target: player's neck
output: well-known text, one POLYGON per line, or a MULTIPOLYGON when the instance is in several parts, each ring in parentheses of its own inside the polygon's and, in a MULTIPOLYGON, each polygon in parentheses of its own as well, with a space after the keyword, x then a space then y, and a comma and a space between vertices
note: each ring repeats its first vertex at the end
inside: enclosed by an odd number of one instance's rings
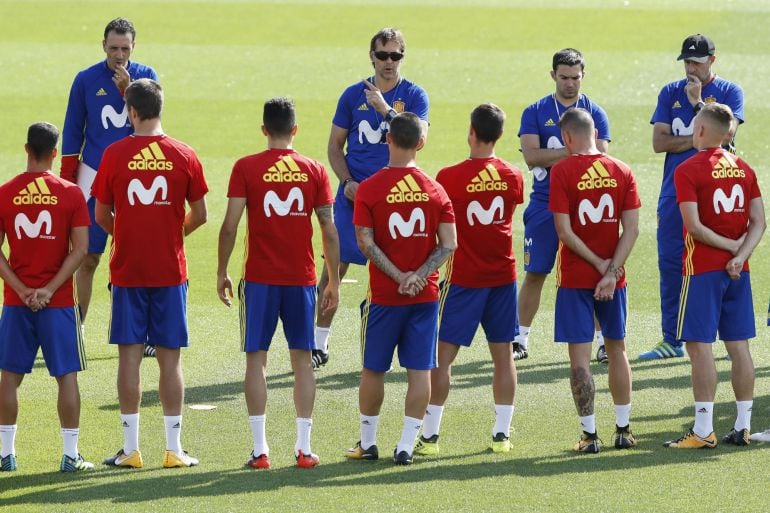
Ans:
POLYGON ((400 75, 396 75, 394 79, 388 80, 376 75, 374 77, 374 84, 383 94, 388 92, 398 85, 398 84, 401 79, 400 75))
POLYGON ((142 120, 134 120, 134 136, 156 136, 164 134, 159 117, 154 119, 142 120))
POLYGON ((387 167, 401 168, 410 167, 417 167, 416 160, 416 150, 405 150, 398 148, 393 145, 390 145, 390 158, 387 167))
POLYGON ((554 93, 554 97, 558 102, 561 105, 565 107, 569 107, 576 104, 580 98, 580 92, 573 98, 565 98, 560 95, 558 91, 554 93))
POLYGON ((470 158, 479 159, 495 158, 495 144, 471 143, 470 146, 470 158))
POLYGON ((268 137, 268 150, 293 150, 293 139, 276 139, 268 137))
POLYGON ((26 170, 25 172, 30 173, 39 173, 50 172, 53 162, 54 161, 50 160, 39 161, 29 158, 28 158, 26 170))
POLYGON ((571 155, 596 155, 602 153, 598 149, 595 144, 589 144, 585 144, 568 149, 571 155))

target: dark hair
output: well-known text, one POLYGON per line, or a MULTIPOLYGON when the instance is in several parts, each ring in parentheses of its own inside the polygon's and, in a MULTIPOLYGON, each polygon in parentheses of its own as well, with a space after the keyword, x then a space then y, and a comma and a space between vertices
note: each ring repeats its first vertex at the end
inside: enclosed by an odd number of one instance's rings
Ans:
POLYGON ((593 119, 589 111, 582 108, 571 108, 564 113, 559 121, 559 127, 564 131, 574 133, 593 134, 595 127, 593 119))
POLYGON ((296 124, 295 106, 293 100, 287 97, 278 97, 267 100, 264 105, 263 116, 263 124, 268 133, 273 136, 285 136, 289 135, 296 124))
POLYGON ((383 46, 392 40, 399 44, 401 53, 405 52, 405 41, 403 35, 400 30, 392 28, 383 28, 372 37, 370 44, 370 50, 371 52, 375 51, 375 45, 378 40, 383 46))
POLYGON ((583 56, 579 51, 573 48, 565 48, 553 54, 552 67, 553 71, 556 71, 559 65, 571 66, 580 65, 582 71, 585 66, 583 56))
POLYGON ((136 32, 132 22, 125 18, 119 17, 109 22, 105 28, 104 33, 104 39, 106 40, 109 33, 113 31, 121 35, 125 34, 130 33, 132 37, 132 41, 135 41, 136 37, 136 32))
POLYGON ((707 103, 700 111, 698 115, 700 117, 706 118, 721 132, 727 133, 730 129, 734 116, 730 107, 724 104, 716 103, 707 103))
POLYGON ((485 143, 494 143, 501 137, 506 116, 504 111, 496 105, 491 103, 486 103, 480 105, 473 110, 471 114, 471 126, 475 133, 477 139, 485 143))
POLYGON ((159 118, 162 110, 163 102, 163 92, 160 84, 151 79, 143 78, 134 81, 129 85, 125 92, 125 97, 126 105, 134 109, 139 116, 140 120, 145 120, 159 118))
POLYGON ((420 138, 423 133, 423 122, 416 114, 409 112, 403 112, 395 117, 390 123, 390 132, 392 142, 398 147, 402 149, 416 149, 420 138))
POLYGON ((28 150, 35 160, 39 161, 50 156, 52 152, 56 149, 60 133, 57 127, 50 123, 46 122, 38 122, 33 124, 28 128, 27 141, 28 150))

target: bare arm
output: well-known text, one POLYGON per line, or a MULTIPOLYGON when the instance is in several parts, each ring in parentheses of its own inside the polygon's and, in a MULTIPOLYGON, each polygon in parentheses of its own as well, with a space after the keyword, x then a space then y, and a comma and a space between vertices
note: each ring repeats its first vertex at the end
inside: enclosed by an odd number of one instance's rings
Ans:
POLYGON ((540 139, 538 135, 534 134, 521 134, 520 139, 521 150, 525 161, 530 169, 537 167, 549 167, 568 156, 570 152, 565 148, 554 149, 544 148, 540 148, 540 139))
POLYGON ((0 278, 12 288, 19 296, 24 303, 30 306, 30 301, 34 293, 34 289, 27 287, 15 273, 10 266, 5 254, 2 250, 2 246, 5 238, 5 233, 0 230, 0 278))
POLYGON ((110 235, 114 235, 114 215, 112 211, 114 205, 110 204, 103 204, 97 199, 95 203, 95 221, 100 226, 110 235))
POLYGON ((596 139, 596 145, 598 150, 602 153, 607 153, 609 149, 609 142, 608 140, 600 139, 596 139))
POLYGON ((234 296, 232 282, 227 269, 228 265, 235 243, 239 223, 246 205, 246 198, 229 198, 226 213, 219 233, 218 250, 217 285, 217 291, 219 299, 228 307, 232 305, 232 299, 234 296))
POLYGON ((349 179, 345 187, 344 194, 350 201, 354 201, 355 193, 359 184, 354 181, 347 165, 345 157, 344 150, 348 134, 348 130, 332 124, 327 152, 328 159, 333 171, 341 184, 349 179))
POLYGON ((332 209, 332 205, 326 205, 315 208, 315 212, 317 217, 322 231, 322 240, 325 262, 329 280, 326 288, 322 292, 321 308, 324 313, 335 309, 339 303, 339 286, 340 282, 339 273, 340 256, 339 241, 337 230, 333 220, 332 209))
POLYGON ((190 209, 187 213, 184 220, 184 231, 185 237, 189 235, 196 229, 202 225, 207 221, 207 207, 205 197, 204 197, 196 201, 189 203, 190 209))
POLYGON ((736 279, 740 277, 740 273, 746 260, 749 259, 753 251, 761 239, 766 227, 766 223, 763 202, 761 197, 751 199, 749 206, 749 221, 748 228, 742 243, 738 249, 735 257, 728 262, 726 269, 732 278, 736 279))
POLYGON ((396 267, 383 251, 376 245, 372 228, 355 225, 355 229, 358 246, 361 251, 370 261, 374 265, 394 281, 400 284, 405 280, 407 274, 396 267))
POLYGON ((692 135, 682 136, 671 135, 671 125, 666 123, 656 122, 653 126, 653 136, 652 140, 653 148, 656 153, 660 153, 664 152, 671 153, 679 153, 687 151, 693 148, 693 142, 692 135))
POLYGON ((639 235, 639 209, 622 211, 621 217, 622 233, 612 257, 604 275, 597 285, 594 294, 595 298, 600 300, 607 299, 612 299, 617 282, 624 274, 624 265, 639 235))
POLYGON ((420 278, 425 279, 439 268, 457 248, 457 237, 455 223, 439 223, 437 232, 438 240, 438 244, 430 254, 428 258, 415 272, 420 278))
POLYGON ((730 252, 735 256, 743 241, 740 239, 734 240, 720 235, 701 223, 696 202, 687 201, 679 204, 684 226, 689 234, 697 241, 710 246, 730 252))
POLYGON ((43 287, 36 290, 32 302, 36 302, 40 308, 47 306, 52 296, 61 286, 66 280, 70 279, 75 272, 79 267, 88 250, 88 226, 73 227, 70 234, 70 251, 63 261, 61 266, 58 271, 50 281, 43 287))
POLYGON ((601 275, 605 273, 609 262, 595 254, 572 230, 569 214, 554 212, 554 222, 558 237, 566 246, 587 262, 598 270, 601 275))

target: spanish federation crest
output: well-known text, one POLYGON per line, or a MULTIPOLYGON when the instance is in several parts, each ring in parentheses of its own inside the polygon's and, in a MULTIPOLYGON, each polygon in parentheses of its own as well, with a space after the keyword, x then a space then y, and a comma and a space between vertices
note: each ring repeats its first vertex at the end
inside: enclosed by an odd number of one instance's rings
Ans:
POLYGON ((400 113, 404 112, 405 108, 405 102, 401 100, 398 100, 394 101, 392 106, 394 110, 398 113, 400 113))

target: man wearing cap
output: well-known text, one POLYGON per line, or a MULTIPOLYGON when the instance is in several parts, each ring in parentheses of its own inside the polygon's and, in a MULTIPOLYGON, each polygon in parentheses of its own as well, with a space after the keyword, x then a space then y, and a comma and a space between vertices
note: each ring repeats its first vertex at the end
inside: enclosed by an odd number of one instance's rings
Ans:
POLYGON ((682 219, 677 203, 673 177, 675 168, 697 152, 693 145, 693 129, 695 116, 704 105, 715 102, 728 105, 732 109, 736 121, 723 144, 731 150, 737 124, 744 122, 744 100, 742 87, 716 75, 712 69, 715 59, 715 45, 708 36, 697 34, 685 38, 678 60, 683 60, 686 78, 665 85, 659 94, 656 108, 650 122, 653 126, 653 148, 656 153, 665 152, 664 171, 657 212, 658 217, 657 242, 660 279, 661 317, 663 339, 649 351, 640 354, 641 361, 684 356, 682 345, 676 338, 676 328, 682 277, 682 255, 684 248, 682 219))

